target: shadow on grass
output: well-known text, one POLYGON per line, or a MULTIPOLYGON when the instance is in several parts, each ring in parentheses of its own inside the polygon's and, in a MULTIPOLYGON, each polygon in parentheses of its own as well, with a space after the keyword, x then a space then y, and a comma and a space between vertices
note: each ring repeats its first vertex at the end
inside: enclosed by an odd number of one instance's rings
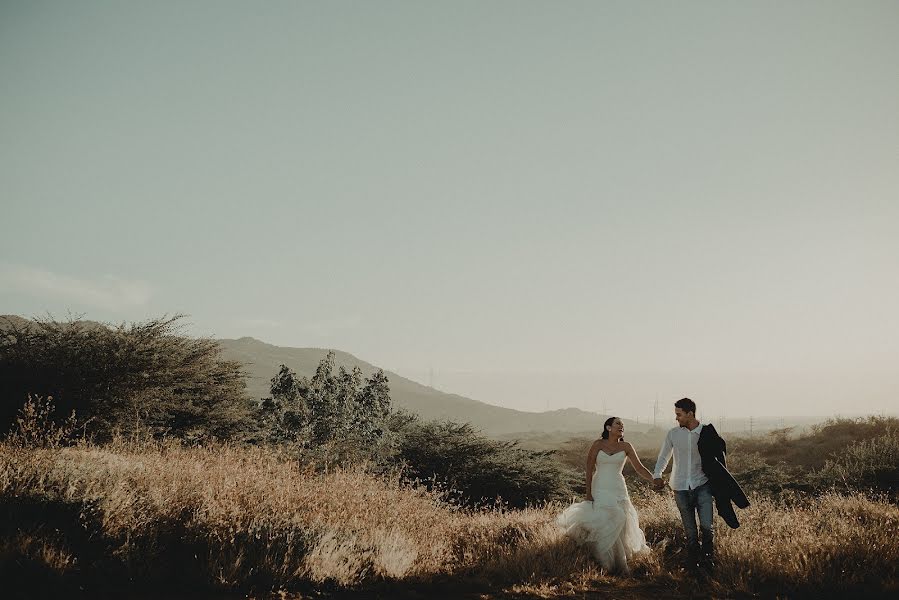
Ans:
POLYGON ((750 563, 726 562, 707 577, 684 570, 683 543, 679 538, 654 544, 654 553, 635 562, 632 576, 611 576, 600 571, 584 549, 566 538, 539 535, 529 538, 514 527, 502 529, 494 540, 484 545, 463 545, 456 549, 458 565, 452 574, 424 574, 396 580, 372 578, 359 585, 345 587, 332 582, 316 583, 306 580, 281 583, 268 574, 248 576, 239 588, 221 587, 203 563, 211 551, 219 553, 224 549, 210 549, 208 542, 192 542, 180 536, 177 524, 162 525, 153 547, 160 549, 144 561, 117 555, 121 540, 110 540, 89 527, 97 520, 84 517, 85 505, 5 498, 0 516, 0 595, 9 599, 28 598, 186 598, 230 600, 240 598, 463 598, 523 600, 533 598, 651 598, 655 600, 710 597, 725 598, 823 598, 835 597, 894 598, 898 590, 895 579, 879 580, 876 575, 851 585, 840 585, 838 580, 798 585, 786 575, 775 571, 759 572, 750 563))

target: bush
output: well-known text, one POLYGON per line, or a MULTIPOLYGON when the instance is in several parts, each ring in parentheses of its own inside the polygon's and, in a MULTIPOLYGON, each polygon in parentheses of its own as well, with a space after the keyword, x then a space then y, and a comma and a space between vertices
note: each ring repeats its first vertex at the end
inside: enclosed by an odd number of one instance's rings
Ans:
POLYGON ((573 494, 572 486, 581 476, 565 467, 555 457, 553 451, 529 451, 518 447, 517 442, 504 442, 492 440, 478 434, 471 425, 444 421, 423 422, 413 415, 406 413, 393 414, 391 427, 397 434, 397 459, 404 464, 407 476, 430 487, 455 491, 457 497, 453 499, 464 505, 473 506, 498 503, 517 508, 557 499, 568 499, 573 494))
POLYGON ((844 487, 857 490, 873 490, 895 495, 899 492, 899 432, 895 430, 872 439, 863 440, 844 448, 836 454, 834 459, 826 461, 823 468, 813 473, 809 478, 822 487, 844 487))
POLYGON ((807 433, 796 435, 789 430, 776 430, 767 436, 752 438, 735 438, 729 445, 728 464, 738 481, 749 490, 771 493, 790 491, 807 492, 822 492, 835 488, 840 488, 867 492, 884 492, 895 496, 899 486, 899 419, 894 417, 871 416, 857 419, 835 418, 815 426, 807 433))
POLYGON ((787 491, 800 491, 809 489, 805 473, 799 468, 793 467, 784 462, 780 462, 772 464, 764 459, 759 452, 746 452, 728 455, 728 469, 746 492, 759 492, 767 494, 779 495, 787 491))

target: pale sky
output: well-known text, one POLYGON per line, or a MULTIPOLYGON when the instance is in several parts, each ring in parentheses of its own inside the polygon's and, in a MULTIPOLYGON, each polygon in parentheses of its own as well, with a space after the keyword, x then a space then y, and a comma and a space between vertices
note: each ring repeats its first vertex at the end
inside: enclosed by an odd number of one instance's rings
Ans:
POLYGON ((428 384, 477 399, 526 411, 573 407, 647 415, 650 402, 692 396, 709 415, 899 412, 899 2, 481 2, 2 1, 0 15, 0 313, 65 316, 68 310, 100 321, 131 321, 178 312, 189 313, 193 333, 223 337, 252 336, 277 345, 336 348, 428 384))

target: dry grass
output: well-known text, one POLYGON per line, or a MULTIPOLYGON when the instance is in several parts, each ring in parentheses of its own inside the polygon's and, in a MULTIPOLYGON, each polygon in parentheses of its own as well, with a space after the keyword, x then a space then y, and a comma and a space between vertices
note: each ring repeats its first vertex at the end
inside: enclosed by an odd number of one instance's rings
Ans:
MULTIPOLYGON (((618 597, 689 597, 693 585, 690 575, 677 568, 683 532, 672 498, 634 490, 634 496, 652 551, 637 562, 632 578, 612 577, 600 571, 586 553, 560 534, 553 522, 559 505, 512 511, 463 511, 441 501, 437 495, 402 485, 398 478, 378 478, 360 469, 317 473, 268 449, 235 447, 185 448, 176 444, 81 446, 66 448, 30 448, 0 443, 0 508, 4 522, 0 547, 3 577, 43 574, 91 585, 100 580, 137 581, 164 587, 191 585, 208 589, 270 590, 411 589, 451 584, 471 587, 486 595, 557 597, 612 589, 618 597)), ((899 590, 899 509, 894 505, 855 495, 830 494, 791 503, 755 497, 752 508, 740 513, 743 526, 735 531, 718 525, 719 567, 705 589, 720 597, 763 595, 809 596, 862 591, 883 595, 899 590)))
POLYGON ((408 542, 408 536, 427 529, 445 513, 433 496, 400 487, 399 482, 375 479, 359 471, 338 471, 320 476, 267 450, 224 447, 189 449, 172 444, 134 450, 86 446, 57 449, 25 449, 6 445, 0 446, 0 495, 6 500, 30 501, 49 506, 77 506, 79 521, 96 530, 121 567, 130 575, 139 575, 154 567, 170 571, 173 543, 200 554, 190 567, 204 579, 229 586, 256 580, 281 582, 307 578, 315 582, 331 579, 347 586, 369 577, 400 577, 428 571, 447 562, 448 545, 440 542, 422 549, 408 542))
POLYGON ((794 428, 775 430, 765 435, 753 437, 735 437, 727 439, 729 452, 737 456, 751 453, 758 454, 771 465, 786 463, 793 467, 809 470, 821 469, 827 462, 859 442, 887 436, 895 436, 899 431, 899 418, 882 416, 870 416, 862 418, 835 418, 814 426, 808 431, 796 433, 794 428))

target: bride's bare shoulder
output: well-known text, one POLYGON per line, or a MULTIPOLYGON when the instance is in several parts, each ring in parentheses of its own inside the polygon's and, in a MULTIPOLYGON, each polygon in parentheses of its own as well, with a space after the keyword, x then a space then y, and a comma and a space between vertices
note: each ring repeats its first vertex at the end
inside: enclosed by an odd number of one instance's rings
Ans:
POLYGON ((603 447, 605 440, 601 439, 596 439, 592 444, 589 449, 588 454, 593 455, 599 452, 603 447))

